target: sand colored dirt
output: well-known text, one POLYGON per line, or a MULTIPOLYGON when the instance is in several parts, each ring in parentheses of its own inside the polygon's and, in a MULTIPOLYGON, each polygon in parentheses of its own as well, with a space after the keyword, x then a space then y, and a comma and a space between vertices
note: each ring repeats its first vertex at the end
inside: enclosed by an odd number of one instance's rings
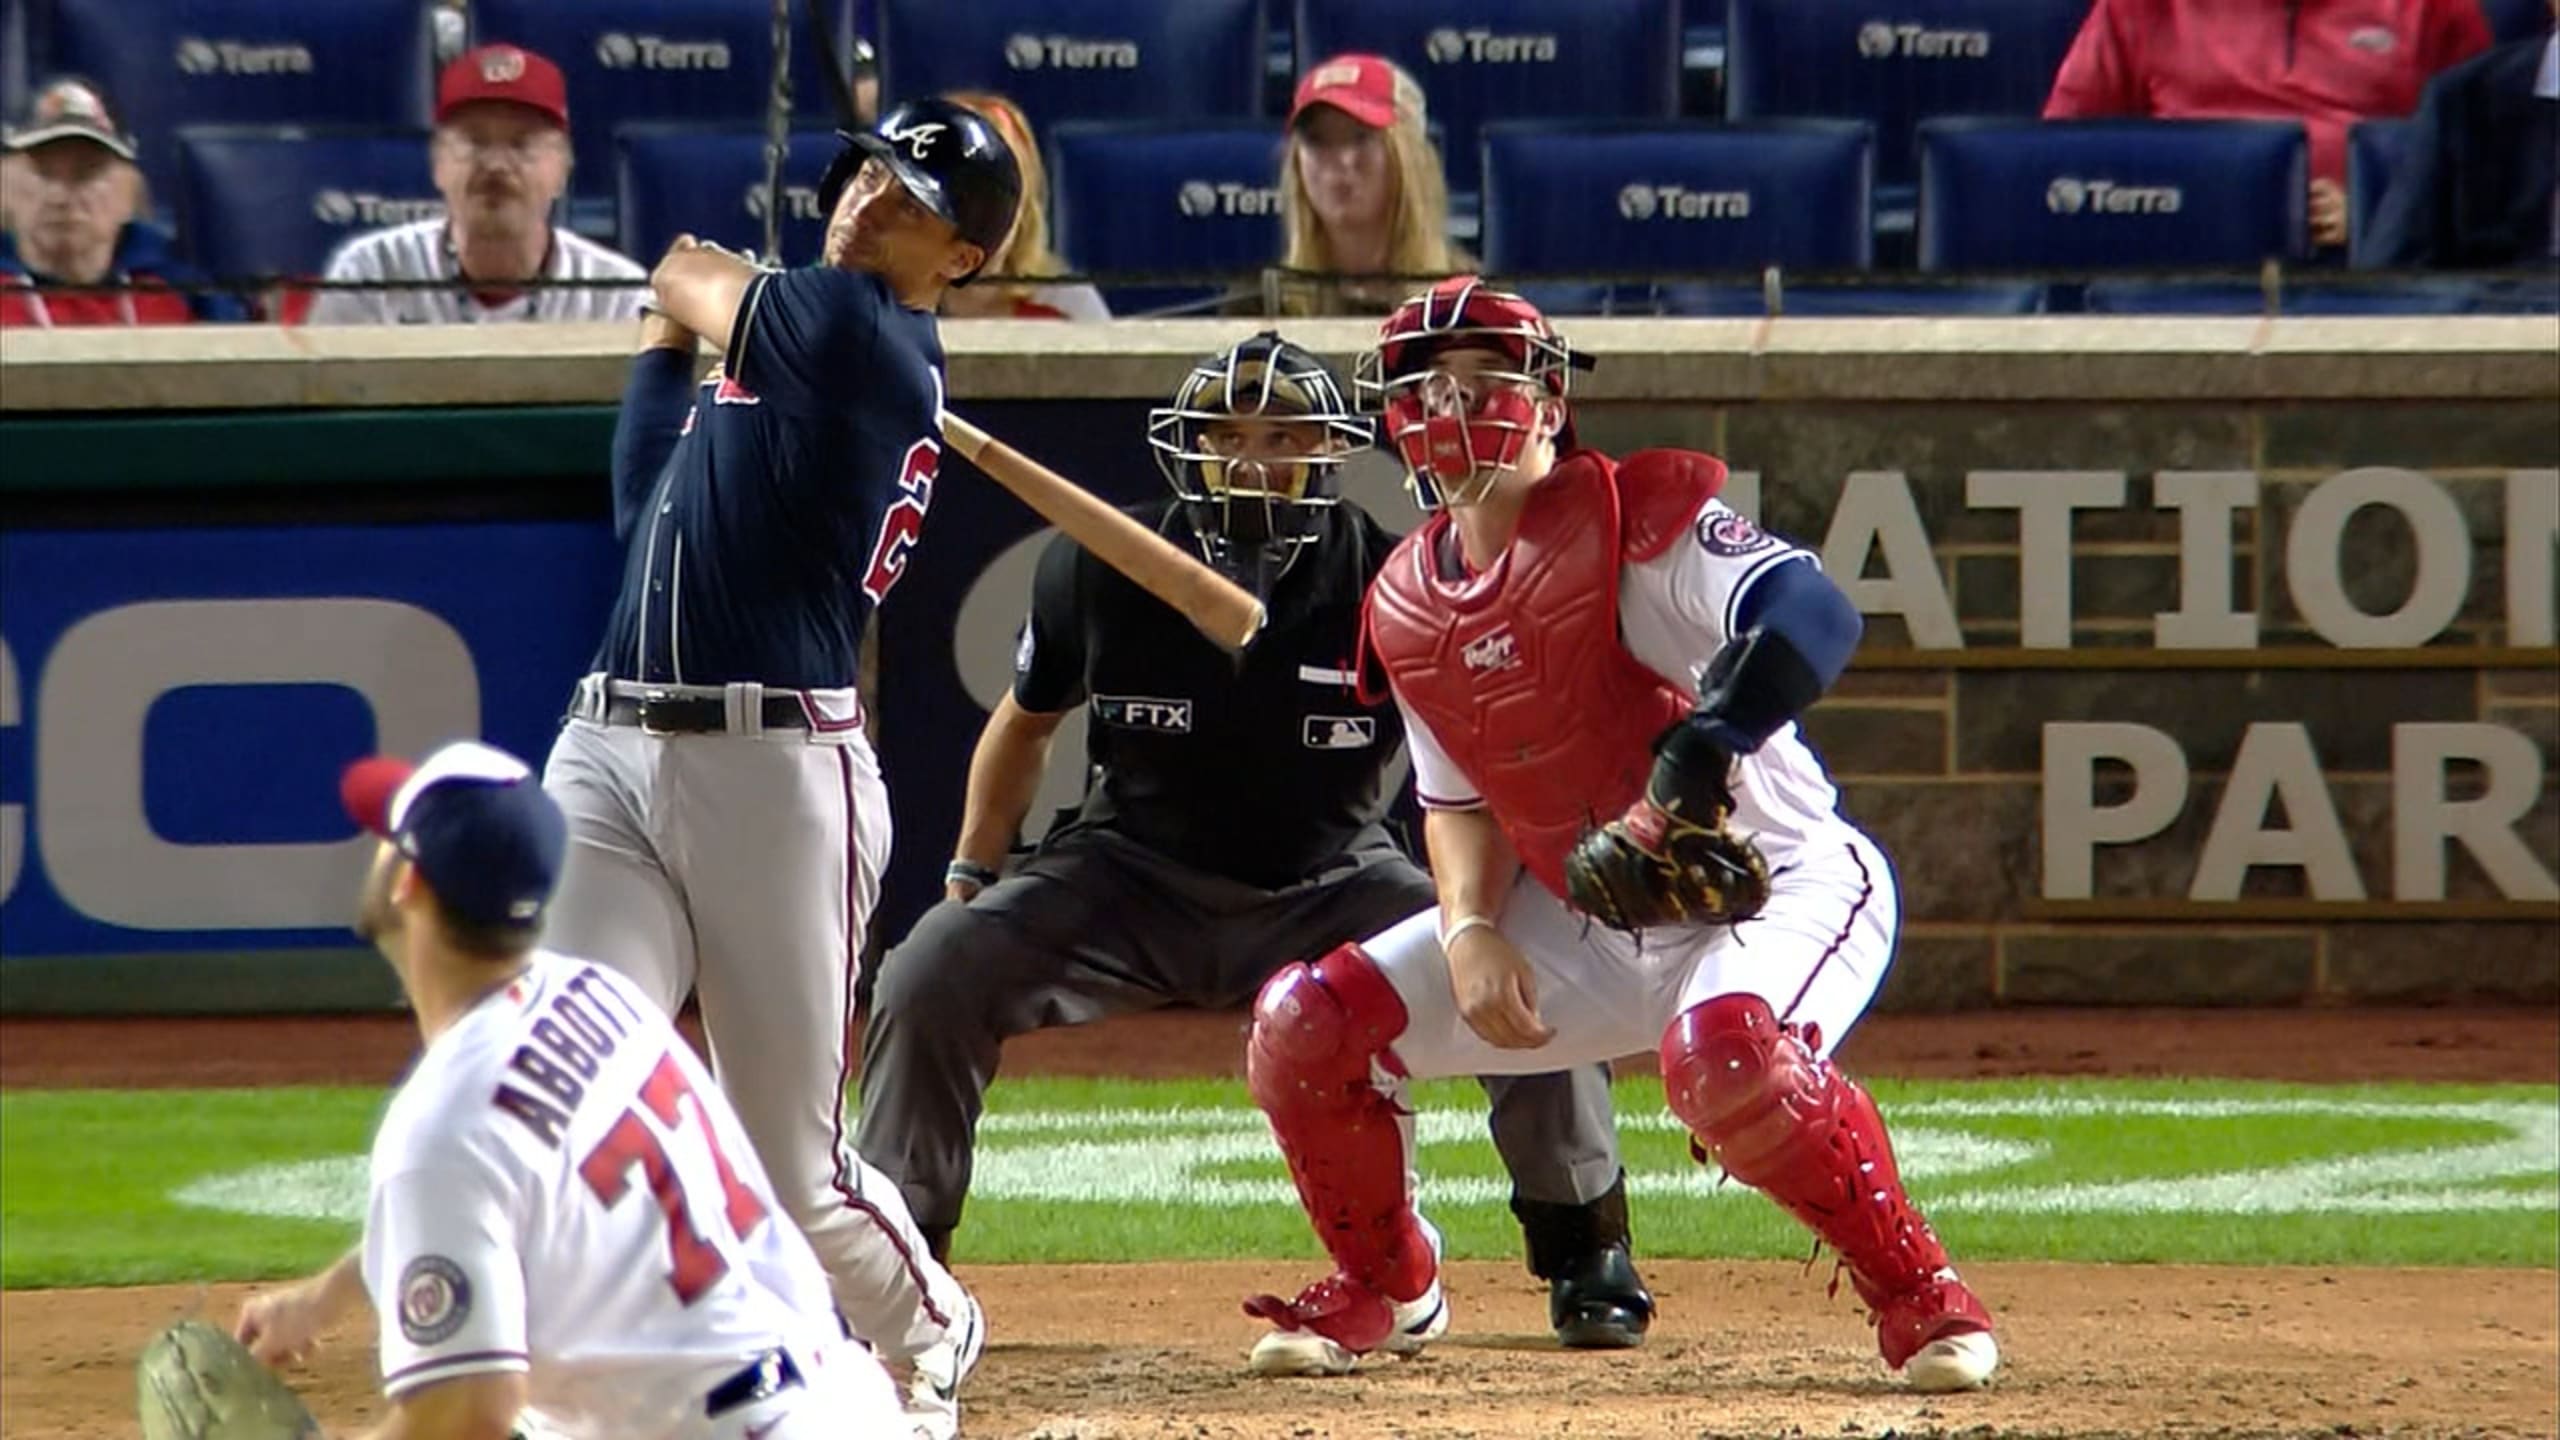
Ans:
MULTIPOLYGON (((1257 1382, 1241 1366, 1256 1327, 1236 1307, 1248 1291, 1290 1291, 1315 1273, 1310 1263, 960 1267, 993 1316, 994 1341, 970 1391, 969 1436, 985 1440, 1509 1440, 1755 1436, 2386 1436, 2551 1437, 2560 1429, 2560 1272, 1984 1264, 1967 1272, 2002 1317, 2008 1367, 1987 1393, 1929 1399, 1904 1393, 1884 1375, 1853 1306, 1823 1294, 1828 1265, 1655 1261, 1646 1266, 1664 1310, 1649 1346, 1617 1356, 1560 1353, 1546 1330, 1542 1289, 1514 1264, 1452 1265, 1457 1330, 1425 1357, 1329 1382, 1257 1382)), ((1871 1020, 1845 1054, 1866 1075, 2185 1074, 2312 1080, 2560 1081, 2560 1014, 2515 1011, 2023 1012, 1871 1020)), ((389 1081, 416 1048, 398 1017, 319 1021, 13 1022, 0 1026, 0 1085, 221 1085, 389 1081)), ((0 1295, 0 1438, 91 1440, 135 1435, 132 1360, 151 1332, 186 1312, 228 1320, 247 1286, 17 1292, 0 1295)), ((1034 1037, 1008 1048, 1009 1073, 1231 1074, 1238 1017, 1177 1014, 1034 1037)), ((352 1330, 296 1380, 335 1435, 377 1415, 365 1334, 352 1330)))

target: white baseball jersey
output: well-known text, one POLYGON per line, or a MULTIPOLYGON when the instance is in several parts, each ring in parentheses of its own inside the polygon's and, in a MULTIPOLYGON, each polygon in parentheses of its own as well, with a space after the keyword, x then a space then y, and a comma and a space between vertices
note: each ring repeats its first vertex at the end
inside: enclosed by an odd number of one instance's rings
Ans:
POLYGON ((680 1440, 705 1434, 707 1392, 777 1345, 847 1363, 874 1364, 841 1339, 823 1271, 781 1206, 731 1109, 671 1023, 626 980, 583 960, 537 951, 523 978, 488 997, 435 1039, 393 1100, 374 1144, 362 1273, 379 1315, 383 1389, 394 1399, 421 1386, 481 1371, 525 1371, 532 1405, 559 1431, 578 1440, 680 1440))
MULTIPOLYGON (((1631 655, 1670 684, 1695 695, 1707 663, 1737 634, 1736 606, 1749 587, 1770 570, 1791 563, 1819 565, 1815 556, 1761 530, 1721 501, 1710 499, 1693 522, 1690 535, 1649 560, 1621 566, 1618 633, 1631 655)), ((1731 828, 1754 839, 1774 868, 1811 839, 1837 839, 1847 822, 1837 812, 1837 793, 1821 764, 1790 722, 1754 752, 1739 758, 1732 780, 1736 806, 1731 828)), ((1403 709, 1418 794, 1429 808, 1466 809, 1482 804, 1481 795, 1415 713, 1403 709)))
POLYGON ((550 280, 630 280, 633 288, 551 288, 522 292, 498 306, 483 304, 462 281, 445 219, 433 218, 365 233, 343 242, 327 262, 324 278, 330 281, 447 281, 453 288, 321 292, 313 303, 307 324, 459 324, 505 322, 628 321, 638 316, 648 271, 626 256, 557 226, 542 274, 550 280))

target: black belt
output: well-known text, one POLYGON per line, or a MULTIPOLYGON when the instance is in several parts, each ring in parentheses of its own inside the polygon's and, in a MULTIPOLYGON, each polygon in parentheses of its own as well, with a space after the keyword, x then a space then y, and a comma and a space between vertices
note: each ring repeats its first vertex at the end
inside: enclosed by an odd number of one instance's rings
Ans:
POLYGON ((713 1419, 801 1386, 803 1378, 792 1356, 784 1349, 776 1348, 761 1355, 735 1374, 710 1390, 705 1401, 706 1416, 713 1419))
MULTIPOLYGON (((607 725, 636 726, 652 733, 698 734, 727 732, 730 728, 728 703, 723 697, 688 697, 611 694, 605 699, 602 720, 607 725)), ((797 694, 767 695, 761 704, 761 718, 764 729, 808 729, 808 717, 801 699, 797 694)))

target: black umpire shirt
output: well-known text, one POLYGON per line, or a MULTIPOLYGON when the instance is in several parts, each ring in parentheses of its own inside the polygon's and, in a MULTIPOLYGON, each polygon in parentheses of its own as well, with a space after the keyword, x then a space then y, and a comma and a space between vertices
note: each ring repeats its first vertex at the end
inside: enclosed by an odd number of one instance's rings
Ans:
MULTIPOLYGON (((1390 804, 1389 773, 1402 741, 1400 717, 1390 701, 1364 707, 1354 695, 1353 671, 1362 595, 1395 541, 1370 515, 1347 500, 1321 516, 1316 541, 1300 554, 1267 599, 1268 623, 1240 658, 1227 655, 1171 608, 1061 534, 1045 549, 1037 569, 1031 613, 1018 645, 1013 697, 1026 712, 1055 713, 1088 703, 1088 755, 1095 779, 1072 825, 1104 826, 1201 870, 1266 888, 1282 887, 1320 870, 1381 819, 1390 804)), ((1186 551, 1196 548, 1177 501, 1169 499, 1128 509, 1186 551)))

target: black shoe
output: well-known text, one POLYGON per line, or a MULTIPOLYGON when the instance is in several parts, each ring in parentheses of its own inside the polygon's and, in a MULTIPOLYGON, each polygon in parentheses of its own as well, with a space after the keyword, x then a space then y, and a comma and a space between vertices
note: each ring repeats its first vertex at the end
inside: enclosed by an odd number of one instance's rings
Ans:
POLYGON ((1626 1247, 1612 1245, 1580 1258, 1550 1279, 1550 1323, 1564 1348, 1595 1350, 1632 1349, 1642 1344, 1654 1312, 1654 1302, 1637 1273, 1626 1247))

